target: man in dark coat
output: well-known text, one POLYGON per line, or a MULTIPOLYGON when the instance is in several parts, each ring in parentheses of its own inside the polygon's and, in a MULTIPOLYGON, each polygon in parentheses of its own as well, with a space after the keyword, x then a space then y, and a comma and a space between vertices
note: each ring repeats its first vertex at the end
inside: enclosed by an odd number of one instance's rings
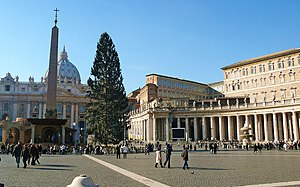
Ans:
POLYGON ((168 168, 170 168, 170 165, 171 153, 173 150, 171 145, 169 144, 167 144, 166 151, 166 159, 164 163, 164 168, 168 162, 168 168))
POLYGON ((35 163, 37 158, 39 155, 38 149, 36 148, 35 144, 32 144, 30 149, 31 161, 31 165, 36 165, 36 163, 35 163))
POLYGON ((183 160, 183 167, 182 167, 185 171, 185 166, 188 170, 189 169, 188 162, 188 147, 189 146, 185 147, 186 148, 182 151, 181 156, 183 160))
POLYGON ((29 157, 30 153, 29 155, 29 149, 27 145, 25 143, 24 148, 21 153, 22 158, 23 160, 23 164, 24 164, 23 168, 26 168, 27 166, 27 161, 29 157))
POLYGON ((17 168, 19 168, 20 160, 21 156, 22 146, 20 142, 18 142, 18 143, 14 148, 12 152, 12 156, 14 156, 16 160, 17 168))

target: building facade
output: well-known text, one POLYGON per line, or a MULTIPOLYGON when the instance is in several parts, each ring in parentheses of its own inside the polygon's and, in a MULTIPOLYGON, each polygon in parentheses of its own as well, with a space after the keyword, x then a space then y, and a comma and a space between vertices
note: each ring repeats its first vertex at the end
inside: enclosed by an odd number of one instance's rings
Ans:
POLYGON ((250 129, 248 134, 253 135, 253 141, 294 141, 299 140, 300 110, 300 98, 297 93, 300 81, 300 49, 291 49, 259 57, 238 62, 222 68, 224 75, 224 80, 216 83, 208 84, 203 84, 175 78, 158 75, 150 75, 146 76, 146 85, 141 90, 140 94, 136 94, 136 102, 140 104, 130 112, 130 121, 131 127, 128 133, 129 138, 152 142, 159 140, 164 141, 175 141, 179 139, 196 141, 199 140, 225 140, 229 141, 236 140, 241 141, 241 128, 246 127, 250 129), (157 93, 149 100, 141 98, 148 98, 142 90, 150 83, 157 87, 150 93, 157 93))
POLYGON ((85 130, 87 124, 84 117, 85 107, 89 100, 85 97, 88 86, 81 83, 80 75, 75 65, 70 62, 64 47, 57 65, 57 94, 56 100, 57 119, 65 119, 67 123, 62 126, 66 129, 65 133, 61 132, 62 127, 50 126, 45 124, 40 128, 35 128, 33 124, 29 124, 25 119, 27 118, 36 119, 44 119, 46 113, 47 93, 48 71, 45 74, 40 80, 36 81, 33 77, 29 77, 28 81, 20 81, 18 76, 14 77, 8 72, 0 81, 0 115, 3 119, 0 123, 0 141, 4 142, 13 143, 17 140, 24 142, 28 142, 34 140, 37 142, 46 142, 50 143, 52 137, 55 132, 60 132, 60 136, 65 136, 66 143, 72 142, 76 136, 77 138, 76 142, 83 142, 83 132, 79 132, 85 130), (75 134, 73 129, 77 130, 75 134))

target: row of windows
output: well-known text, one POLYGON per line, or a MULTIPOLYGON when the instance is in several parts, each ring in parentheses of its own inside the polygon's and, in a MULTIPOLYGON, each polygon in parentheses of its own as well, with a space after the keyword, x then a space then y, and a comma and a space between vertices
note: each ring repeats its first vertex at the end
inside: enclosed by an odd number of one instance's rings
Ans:
POLYGON ((167 97, 171 98, 184 97, 188 97, 192 99, 198 100, 203 99, 207 99, 207 97, 206 96, 196 95, 192 95, 185 92, 174 92, 163 90, 159 90, 158 93, 158 97, 167 97))
MULTIPOLYGON (((11 90, 11 85, 5 85, 4 88, 5 93, 6 92, 10 92, 11 90)), ((25 93, 26 92, 26 88, 25 87, 21 87, 20 90, 21 93, 25 93)), ((34 87, 33 89, 32 87, 32 92, 37 92, 40 90, 38 88, 34 87)))
MULTIPOLYGON (((258 70, 259 73, 264 73, 266 70, 266 65, 269 72, 275 70, 275 65, 277 66, 277 69, 282 69, 286 67, 291 67, 295 65, 294 58, 289 57, 286 61, 286 63, 284 59, 279 59, 275 62, 270 61, 266 64, 255 65, 248 68, 241 68, 243 69, 237 68, 236 70, 232 70, 231 73, 230 72, 226 72, 225 75, 225 79, 228 79, 230 74, 232 76, 231 78, 239 77, 241 76, 245 76, 249 75, 249 70, 250 72, 250 74, 256 74, 258 70)), ((300 64, 300 54, 297 58, 298 64, 299 66, 300 64)))
POLYGON ((199 92, 206 93, 206 89, 205 88, 197 87, 199 86, 194 86, 189 84, 181 83, 173 81, 166 80, 164 79, 159 79, 158 77, 158 86, 161 87, 173 88, 180 89, 195 91, 199 92))
POLYGON ((260 79, 255 78, 248 80, 241 81, 237 80, 238 81, 232 81, 232 83, 230 84, 226 84, 225 87, 226 91, 231 91, 243 89, 254 88, 260 86, 262 87, 267 85, 267 83, 271 84, 269 85, 274 85, 277 83, 283 83, 287 81, 291 81, 295 81, 295 71, 294 73, 291 69, 287 76, 284 73, 280 72, 278 76, 275 76, 272 72, 269 77, 264 77, 258 78, 260 79), (288 77, 288 80, 287 79, 288 77), (268 79, 268 82, 267 81, 268 79))
MULTIPOLYGON (((31 107, 31 113, 38 113, 39 109, 38 104, 32 104, 31 107)), ((10 103, 3 103, 3 108, 2 108, 4 112, 9 112, 10 108, 10 103)), ((21 113, 25 112, 25 104, 19 104, 18 107, 18 112, 21 113)), ((58 113, 62 113, 63 111, 63 105, 60 103, 58 103, 56 108, 58 113)), ((79 113, 84 113, 85 111, 85 106, 81 105, 80 107, 79 105, 79 113)), ((72 106, 68 105, 66 107, 66 112, 69 113, 71 112, 71 107, 72 106)))

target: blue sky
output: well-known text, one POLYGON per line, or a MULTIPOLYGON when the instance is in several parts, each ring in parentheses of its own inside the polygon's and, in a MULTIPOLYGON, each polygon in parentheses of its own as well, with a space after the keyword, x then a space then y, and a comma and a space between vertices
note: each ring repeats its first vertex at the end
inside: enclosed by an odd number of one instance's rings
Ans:
POLYGON ((127 93, 145 85, 145 75, 153 73, 176 77, 203 83, 212 83, 223 79, 223 73, 220 68, 239 61, 288 49, 300 47, 300 1, 264 0, 253 0, 249 1, 237 0, 118 0, 91 0, 87 1, 55 0, 48 1, 32 0, 25 1, 17 0, 13 1, 3 0, 1 4, 0 19, 1 26, 0 33, 0 77, 4 77, 8 71, 14 77, 18 75, 21 81, 28 81, 28 77, 33 76, 37 82, 45 73, 48 68, 51 29, 54 24, 54 9, 59 8, 58 18, 59 36, 59 53, 65 44, 70 61, 78 68, 81 75, 82 83, 86 83, 89 76, 96 50, 96 46, 102 32, 108 32, 113 40, 120 57, 125 88, 127 93))

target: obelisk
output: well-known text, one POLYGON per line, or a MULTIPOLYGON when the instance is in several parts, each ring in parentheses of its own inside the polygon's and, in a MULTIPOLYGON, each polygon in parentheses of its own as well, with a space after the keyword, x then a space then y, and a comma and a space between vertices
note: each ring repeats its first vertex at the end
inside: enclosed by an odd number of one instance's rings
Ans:
POLYGON ((50 52, 49 69, 48 76, 48 80, 47 97, 47 101, 46 108, 48 111, 51 110, 55 110, 56 108, 56 102, 57 82, 57 73, 58 53, 58 36, 59 30, 57 26, 57 12, 60 11, 56 8, 54 11, 56 12, 55 16, 55 20, 54 22, 55 24, 53 28, 52 29, 51 41, 50 52))

